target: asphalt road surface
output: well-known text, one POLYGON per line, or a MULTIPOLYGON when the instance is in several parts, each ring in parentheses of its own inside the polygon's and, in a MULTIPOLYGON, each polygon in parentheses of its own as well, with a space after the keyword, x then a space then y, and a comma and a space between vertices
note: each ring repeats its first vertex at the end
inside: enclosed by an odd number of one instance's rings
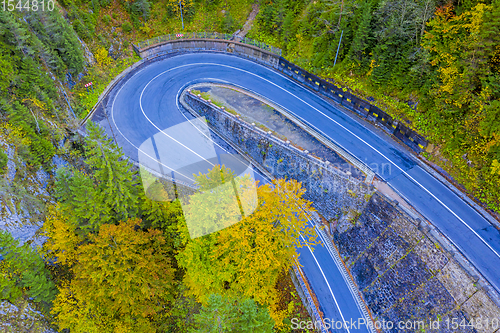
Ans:
MULTIPOLYGON (((321 133, 362 161, 404 197, 453 242, 495 288, 500 292, 500 233, 476 211, 453 192, 419 166, 418 162, 405 148, 380 131, 325 101, 317 95, 276 71, 247 60, 229 55, 214 53, 195 53, 177 56, 153 63, 138 72, 116 91, 107 107, 110 113, 110 123, 119 145, 123 147, 125 153, 137 161, 139 147, 155 134, 164 133, 166 138, 162 143, 174 146, 179 145, 179 141, 167 136, 170 128, 186 122, 186 116, 178 109, 178 97, 187 85, 202 82, 223 82, 240 86, 261 95, 293 113, 321 133)), ((311 253, 308 248, 301 248, 300 261, 321 305, 325 317, 333 321, 346 320, 358 321, 363 316, 343 277, 326 248, 319 246, 311 253)), ((173 164, 182 163, 174 155, 161 161, 167 169, 170 160, 173 164)), ((183 151, 179 149, 178 154, 204 155, 189 149, 183 151)), ((368 332, 365 327, 345 330, 351 332, 368 332)), ((101 124, 111 134, 107 120, 101 120, 101 124)), ((223 148, 215 146, 215 154, 224 153, 223 148)))

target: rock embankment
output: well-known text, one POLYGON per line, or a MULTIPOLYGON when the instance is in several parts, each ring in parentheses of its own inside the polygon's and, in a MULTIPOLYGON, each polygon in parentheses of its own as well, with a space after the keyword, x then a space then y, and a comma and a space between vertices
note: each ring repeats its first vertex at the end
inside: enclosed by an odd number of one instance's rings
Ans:
POLYGON ((423 330, 413 329, 387 329, 382 331, 393 332, 500 332, 500 309, 494 300, 498 297, 475 273, 461 257, 447 244, 433 236, 435 231, 430 232, 425 222, 408 215, 394 203, 377 192, 371 199, 358 219, 352 222, 347 219, 341 220, 332 234, 334 242, 349 269, 375 320, 380 322, 405 323, 423 321, 426 326, 423 330), (429 327, 431 322, 436 328, 429 327))

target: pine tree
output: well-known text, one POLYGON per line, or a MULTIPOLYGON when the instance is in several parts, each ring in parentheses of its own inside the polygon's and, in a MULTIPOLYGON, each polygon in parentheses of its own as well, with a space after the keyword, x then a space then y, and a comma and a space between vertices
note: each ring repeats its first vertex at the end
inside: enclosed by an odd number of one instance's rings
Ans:
POLYGON ((359 65, 361 65, 363 60, 368 58, 367 50, 370 45, 370 37, 372 16, 372 1, 366 1, 361 4, 360 13, 361 11, 361 16, 349 50, 349 54, 350 58, 354 60, 359 65))
POLYGON ((65 214, 74 226, 90 231, 97 229, 102 224, 114 220, 110 208, 103 201, 96 187, 95 182, 91 177, 78 170, 73 170, 66 168, 61 168, 57 171, 56 180, 55 193, 60 203, 60 208, 65 214))
POLYGON ((138 182, 136 173, 131 170, 131 166, 123 156, 122 150, 108 138, 105 136, 104 129, 90 122, 87 126, 88 135, 85 140, 87 146, 86 157, 86 163, 93 171, 93 177, 97 185, 96 192, 97 199, 105 207, 109 210, 110 220, 115 221, 127 220, 125 219, 136 217, 138 207, 137 186, 138 182))

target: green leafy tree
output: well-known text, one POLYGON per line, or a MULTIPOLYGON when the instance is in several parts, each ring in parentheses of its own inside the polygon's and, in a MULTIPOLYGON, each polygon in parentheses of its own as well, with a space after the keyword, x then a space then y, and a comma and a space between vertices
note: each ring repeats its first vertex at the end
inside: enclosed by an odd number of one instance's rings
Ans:
POLYGON ((260 307, 251 299, 232 299, 215 294, 211 294, 207 302, 202 308, 199 314, 195 315, 195 329, 190 330, 191 333, 201 332, 220 333, 224 332, 247 333, 265 333, 273 331, 274 323, 273 319, 269 315, 269 313, 265 307, 260 307))

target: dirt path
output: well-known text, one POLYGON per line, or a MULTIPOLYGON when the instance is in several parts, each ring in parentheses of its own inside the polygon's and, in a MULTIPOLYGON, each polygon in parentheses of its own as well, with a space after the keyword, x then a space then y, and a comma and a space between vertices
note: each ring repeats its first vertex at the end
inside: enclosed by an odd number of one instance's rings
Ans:
POLYGON ((252 6, 252 10, 247 19, 247 20, 244 25, 243 28, 235 32, 235 37, 244 38, 246 35, 250 30, 252 28, 253 22, 259 10, 259 5, 255 2, 252 6))

